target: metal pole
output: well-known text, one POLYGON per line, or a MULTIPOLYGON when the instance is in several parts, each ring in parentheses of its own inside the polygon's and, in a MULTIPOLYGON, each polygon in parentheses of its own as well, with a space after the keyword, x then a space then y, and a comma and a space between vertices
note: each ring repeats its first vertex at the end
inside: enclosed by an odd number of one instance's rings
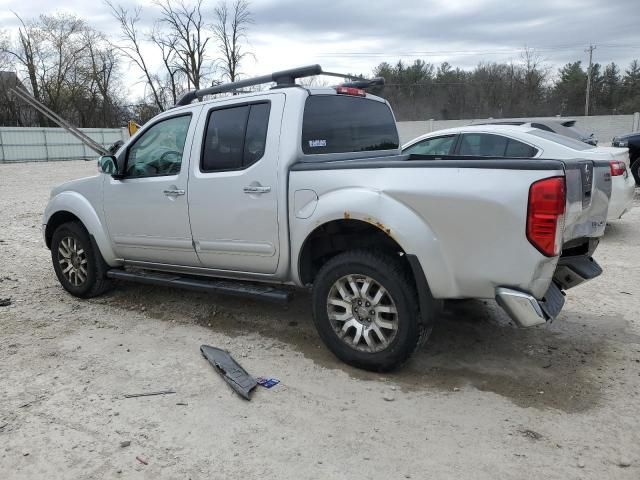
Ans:
POLYGON ((592 61, 593 50, 597 47, 591 44, 588 49, 584 51, 589 53, 589 64, 587 74, 586 96, 585 105, 585 116, 589 115, 590 88, 591 83, 592 61))

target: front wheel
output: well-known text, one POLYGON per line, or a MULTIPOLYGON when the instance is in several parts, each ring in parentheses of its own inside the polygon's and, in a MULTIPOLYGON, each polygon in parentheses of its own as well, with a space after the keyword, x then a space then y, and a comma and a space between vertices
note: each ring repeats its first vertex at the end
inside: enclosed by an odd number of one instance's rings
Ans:
POLYGON ((98 249, 94 247, 87 232, 83 226, 76 222, 69 222, 58 227, 53 234, 51 245, 51 255, 54 269, 59 282, 68 292, 77 297, 88 298, 96 296, 102 293, 108 288, 109 284, 106 274, 107 266, 98 249))
POLYGON ((313 288, 313 312, 314 322, 321 338, 331 351, 344 362, 356 367, 376 371, 389 371, 402 365, 425 340, 430 330, 429 325, 424 325, 419 314, 417 294, 414 285, 400 261, 392 256, 376 252, 364 251, 349 251, 336 256, 325 264, 316 277, 313 288))

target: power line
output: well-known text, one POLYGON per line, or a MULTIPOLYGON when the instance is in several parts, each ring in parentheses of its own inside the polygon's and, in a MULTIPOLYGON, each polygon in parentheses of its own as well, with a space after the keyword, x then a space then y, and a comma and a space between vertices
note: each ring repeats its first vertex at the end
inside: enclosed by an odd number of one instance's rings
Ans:
MULTIPOLYGON (((314 56, 317 57, 346 57, 344 58, 360 57, 364 58, 371 57, 383 57, 398 56, 402 57, 419 56, 431 56, 454 55, 458 56, 469 55, 499 55, 521 53, 526 47, 519 49, 504 49, 482 50, 434 50, 416 51, 394 52, 322 52, 314 56)), ((542 47, 528 47, 535 52, 570 51, 576 51, 582 49, 585 44, 567 44, 561 45, 542 47)), ((599 47, 605 48, 640 49, 640 44, 599 44, 599 47)))

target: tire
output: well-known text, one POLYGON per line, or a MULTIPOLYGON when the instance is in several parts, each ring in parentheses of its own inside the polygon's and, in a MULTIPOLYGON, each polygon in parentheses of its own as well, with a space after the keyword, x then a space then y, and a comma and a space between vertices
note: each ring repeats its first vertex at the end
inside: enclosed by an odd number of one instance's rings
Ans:
POLYGON ((424 324, 419 311, 416 289, 399 259, 383 253, 357 250, 343 253, 332 258, 321 268, 314 282, 312 300, 314 322, 319 335, 327 346, 339 359, 352 366, 373 371, 389 371, 397 368, 407 361, 417 348, 425 342, 432 327, 424 324))
POLYGON ((91 239, 85 228, 79 222, 70 222, 61 225, 53 233, 51 245, 51 254, 54 270, 59 281, 65 290, 74 296, 81 298, 89 298, 97 296, 105 292, 111 284, 105 275, 108 267, 101 254, 91 239))
POLYGON ((640 186, 640 157, 637 157, 631 164, 631 165, 630 169, 637 185, 640 186))

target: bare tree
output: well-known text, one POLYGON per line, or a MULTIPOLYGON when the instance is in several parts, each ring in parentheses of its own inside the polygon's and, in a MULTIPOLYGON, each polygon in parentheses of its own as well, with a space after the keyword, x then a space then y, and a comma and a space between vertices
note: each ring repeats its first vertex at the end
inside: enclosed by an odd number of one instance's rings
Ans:
POLYGON ((222 0, 215 9, 215 15, 216 19, 213 26, 213 30, 222 58, 222 65, 223 75, 227 77, 232 82, 237 80, 239 72, 239 66, 244 58, 252 53, 243 50, 243 42, 246 41, 246 37, 249 26, 254 23, 253 18, 249 9, 249 2, 245 0, 235 0, 229 10, 226 0, 222 0))
POLYGON ((88 74, 87 76, 90 81, 90 92, 94 97, 93 86, 101 98, 103 119, 106 123, 107 118, 111 117, 113 112, 113 86, 117 69, 118 59, 115 50, 111 48, 106 39, 105 35, 92 29, 88 29, 85 35, 85 42, 87 46, 88 54, 88 74))
POLYGON ((66 82, 67 78, 77 73, 77 69, 81 64, 81 60, 87 51, 87 45, 82 38, 87 28, 85 22, 81 19, 72 15, 59 14, 55 15, 42 15, 40 19, 41 29, 46 41, 41 60, 48 61, 52 69, 41 69, 40 81, 42 89, 46 91, 49 104, 54 111, 60 108, 65 99, 62 98, 69 86, 78 87, 78 82, 66 82))
POLYGON ((119 5, 115 5, 108 0, 104 2, 110 7, 113 16, 120 24, 122 44, 112 44, 114 48, 118 50, 139 68, 143 75, 151 91, 154 103, 161 112, 165 110, 157 84, 157 80, 152 73, 146 62, 141 49, 143 39, 138 29, 138 24, 140 20, 141 7, 137 7, 131 12, 119 5))
POLYGON ((161 12, 160 24, 168 27, 168 39, 164 40, 165 45, 170 46, 182 70, 186 74, 189 85, 192 85, 195 89, 199 89, 204 80, 211 72, 213 65, 207 53, 207 45, 211 39, 211 35, 204 18, 202 8, 202 0, 197 0, 192 4, 187 4, 182 0, 175 2, 168 0, 155 0, 155 4, 160 8, 161 12))
POLYGON ((159 27, 157 22, 150 37, 151 41, 160 49, 162 60, 166 75, 166 80, 162 86, 163 96, 166 96, 167 89, 170 95, 170 99, 173 105, 177 102, 178 96, 183 91, 179 84, 180 80, 184 75, 183 69, 176 63, 176 41, 175 37, 167 37, 163 35, 159 27))
POLYGON ((18 30, 18 41, 14 48, 7 43, 4 48, 4 52, 8 55, 13 57, 18 64, 26 70, 28 78, 32 91, 32 95, 38 100, 42 100, 37 72, 37 65, 42 37, 42 33, 36 24, 33 22, 26 23, 17 13, 13 12, 16 17, 20 22, 21 25, 18 30))
POLYGON ((544 59, 533 49, 525 46, 521 55, 521 59, 523 66, 524 83, 526 98, 528 102, 539 102, 541 94, 549 73, 549 69, 544 63, 544 59))

